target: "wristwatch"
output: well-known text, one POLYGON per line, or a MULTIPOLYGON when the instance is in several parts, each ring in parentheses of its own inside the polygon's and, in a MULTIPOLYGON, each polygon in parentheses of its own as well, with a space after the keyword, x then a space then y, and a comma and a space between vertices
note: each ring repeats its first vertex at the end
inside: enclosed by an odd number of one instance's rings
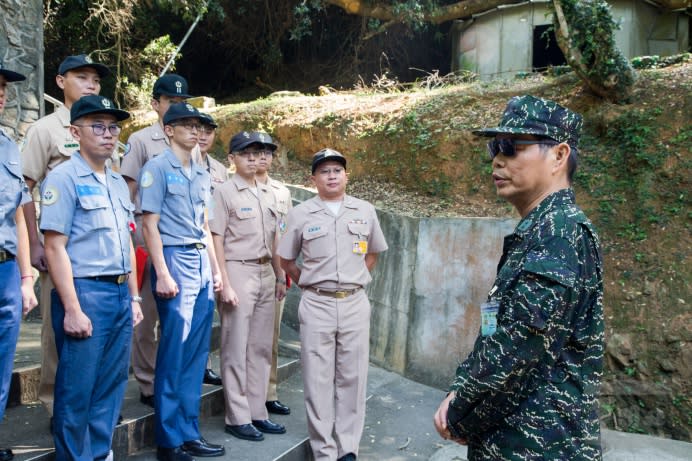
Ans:
POLYGON ((141 304, 143 300, 144 299, 140 296, 131 296, 131 301, 134 302, 139 303, 141 304))

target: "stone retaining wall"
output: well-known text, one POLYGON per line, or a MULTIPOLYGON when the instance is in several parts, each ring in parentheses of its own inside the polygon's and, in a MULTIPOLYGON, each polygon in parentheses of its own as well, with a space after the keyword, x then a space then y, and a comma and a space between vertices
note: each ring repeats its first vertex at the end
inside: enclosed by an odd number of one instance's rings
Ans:
POLYGON ((41 97, 44 91, 43 78, 43 3, 38 0, 0 0, 0 60, 6 68, 20 72, 27 76, 27 80, 8 85, 7 101, 4 112, 0 117, 0 128, 17 141, 22 138, 30 125, 42 115, 41 97))

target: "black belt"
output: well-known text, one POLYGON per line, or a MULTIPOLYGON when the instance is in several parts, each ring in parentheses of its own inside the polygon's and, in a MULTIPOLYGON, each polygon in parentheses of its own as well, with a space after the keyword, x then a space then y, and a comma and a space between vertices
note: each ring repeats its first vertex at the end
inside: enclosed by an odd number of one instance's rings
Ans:
POLYGON ((15 255, 5 250, 0 250, 0 263, 1 263, 15 259, 15 255))
POLYGON ((186 249, 196 249, 200 250, 206 248, 206 245, 202 243, 190 243, 192 244, 172 245, 165 245, 167 246, 176 247, 186 249))
POLYGON ((230 261, 237 262, 244 264, 259 264, 261 265, 269 263, 273 260, 272 259, 271 257, 262 257, 260 258, 254 259, 236 260, 232 260, 230 261))
POLYGON ((362 287, 357 288, 348 290, 328 290, 312 287, 306 287, 305 289, 309 291, 313 292, 319 295, 324 296, 340 299, 342 299, 352 295, 356 293, 362 289, 362 287))
POLYGON ((116 284, 122 284, 127 282, 129 278, 129 274, 121 274, 117 275, 107 275, 88 277, 79 277, 77 278, 96 281, 113 283, 116 284))

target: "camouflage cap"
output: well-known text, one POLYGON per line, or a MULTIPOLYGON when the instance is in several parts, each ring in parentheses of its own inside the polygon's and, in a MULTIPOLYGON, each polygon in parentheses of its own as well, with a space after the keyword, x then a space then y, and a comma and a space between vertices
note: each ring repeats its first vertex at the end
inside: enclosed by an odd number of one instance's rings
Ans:
POLYGON ((549 137, 559 142, 565 142, 573 146, 577 146, 579 139, 583 122, 581 115, 566 108, 552 101, 543 99, 528 95, 512 97, 507 105, 500 123, 497 127, 473 130, 473 134, 480 136, 492 137, 498 134, 525 134, 549 137))

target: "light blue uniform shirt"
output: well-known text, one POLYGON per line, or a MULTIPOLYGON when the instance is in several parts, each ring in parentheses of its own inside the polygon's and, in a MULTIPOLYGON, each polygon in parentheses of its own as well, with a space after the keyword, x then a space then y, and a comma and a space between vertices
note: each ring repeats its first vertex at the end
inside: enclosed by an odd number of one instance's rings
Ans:
POLYGON ((73 277, 87 277, 122 274, 131 272, 130 250, 131 232, 134 228, 134 206, 130 200, 129 188, 121 175, 105 168, 105 185, 77 151, 70 160, 61 164, 48 174, 41 187, 42 205, 40 227, 42 231, 50 230, 68 236, 67 251, 71 262, 73 277))
POLYGON ((0 248, 17 256, 17 237, 15 217, 16 211, 19 206, 30 201, 31 197, 23 178, 18 147, 0 130, 0 248))
POLYGON ((211 182, 209 174, 195 162, 191 162, 190 178, 187 177, 179 160, 170 149, 166 149, 162 154, 150 160, 144 165, 139 182, 139 187, 142 211, 160 215, 158 227, 163 246, 184 245, 199 243, 206 243, 206 233, 204 229, 205 209, 209 203, 211 182))

